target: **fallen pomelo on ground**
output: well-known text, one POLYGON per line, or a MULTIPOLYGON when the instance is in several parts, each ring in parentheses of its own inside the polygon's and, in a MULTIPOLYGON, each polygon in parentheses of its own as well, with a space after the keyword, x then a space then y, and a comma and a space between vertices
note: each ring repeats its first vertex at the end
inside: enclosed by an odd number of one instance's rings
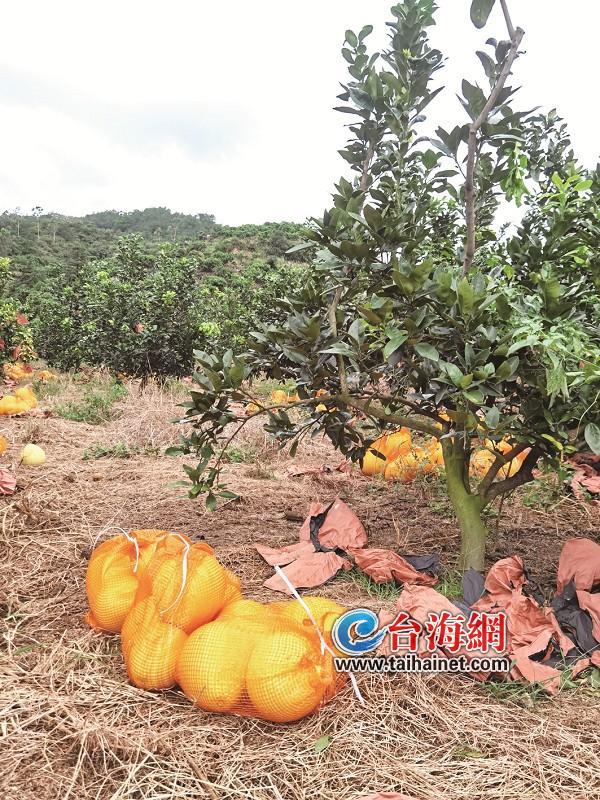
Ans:
POLYGON ((29 466, 39 466, 45 463, 46 457, 44 450, 37 445, 29 443, 22 450, 20 459, 22 464, 29 466))

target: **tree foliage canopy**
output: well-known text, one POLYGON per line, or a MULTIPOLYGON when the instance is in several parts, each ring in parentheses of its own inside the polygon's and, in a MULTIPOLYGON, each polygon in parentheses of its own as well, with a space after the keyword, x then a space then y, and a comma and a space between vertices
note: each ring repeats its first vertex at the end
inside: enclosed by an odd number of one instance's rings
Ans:
MULTIPOLYGON (((353 176, 337 182, 332 207, 311 223, 310 240, 318 249, 309 282, 288 299, 280 321, 257 332, 245 355, 197 353, 196 384, 186 415, 196 428, 181 449, 202 455, 197 467, 188 469, 192 496, 206 491, 212 504, 220 467, 211 460, 228 425, 237 421, 232 404, 247 396, 246 381, 259 372, 296 381, 307 415, 298 418, 284 408, 267 407, 265 428, 285 443, 321 430, 348 458, 359 461, 382 428, 404 425, 442 439, 448 488, 463 531, 463 564, 481 567, 482 509, 496 498, 532 478, 532 470, 541 458, 551 463, 588 441, 597 446, 600 386, 599 295, 599 172, 589 173, 575 161, 558 115, 513 109, 514 89, 505 84, 523 32, 512 27, 511 42, 488 39, 488 51, 478 52, 489 90, 464 80, 460 99, 468 119, 465 124, 428 138, 421 134, 425 111, 440 90, 432 87, 443 54, 429 46, 427 31, 436 10, 433 0, 407 0, 391 8, 388 47, 380 53, 367 49, 371 26, 346 34, 343 53, 350 77, 339 97, 339 109, 350 121, 350 139, 342 154, 353 176), (525 205, 523 221, 514 235, 500 235, 491 224, 500 201, 525 205), (475 439, 484 440, 497 456, 486 477, 475 483, 469 469, 475 439), (501 440, 510 442, 515 454, 529 448, 519 473, 499 481, 496 476, 507 458, 495 448, 501 440), (313 399, 320 388, 327 396, 313 399)), ((485 4, 476 0, 477 25, 486 24, 485 4)))
MULTIPOLYGON (((286 262, 278 256, 264 256, 272 238, 241 254, 233 249, 231 239, 179 244, 164 243, 151 248, 139 235, 118 239, 116 254, 111 257, 90 261, 70 275, 61 265, 50 269, 44 281, 38 283, 27 297, 37 351, 52 365, 64 369, 79 368, 82 364, 99 365, 134 376, 159 375, 189 375, 193 366, 193 348, 198 347, 246 347, 249 332, 255 326, 272 318, 274 302, 292 285, 301 279, 302 267, 286 262)), ((241 242, 254 247, 255 239, 246 241, 242 236, 241 242)))

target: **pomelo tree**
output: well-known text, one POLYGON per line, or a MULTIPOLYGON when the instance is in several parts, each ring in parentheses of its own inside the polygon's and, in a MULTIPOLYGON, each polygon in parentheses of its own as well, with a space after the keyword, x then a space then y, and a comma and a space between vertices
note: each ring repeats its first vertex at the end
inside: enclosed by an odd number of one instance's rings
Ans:
MULTIPOLYGON (((265 414, 265 429, 294 450, 302 437, 323 432, 348 459, 360 462, 379 432, 403 426, 441 441, 447 489, 461 532, 460 568, 483 569, 487 532, 482 512, 493 502, 531 480, 539 462, 555 463, 587 442, 597 453, 600 449, 600 366, 599 173, 586 171, 575 160, 564 125, 557 114, 515 110, 515 89, 507 85, 524 32, 513 26, 505 0, 499 0, 509 38, 487 40, 486 49, 476 52, 484 72, 483 85, 463 80, 460 98, 466 122, 449 130, 426 123, 424 112, 442 89, 433 82, 444 61, 441 53, 430 46, 427 33, 436 9, 433 0, 408 0, 392 7, 387 49, 370 53, 367 43, 372 27, 346 32, 343 54, 350 76, 341 93, 339 110, 349 121, 349 143, 341 152, 350 172, 336 184, 332 207, 312 222, 309 246, 316 249, 311 281, 282 304, 281 322, 254 333, 252 349, 242 355, 196 353, 198 367, 186 417, 192 428, 177 450, 201 456, 196 466, 186 466, 192 498, 205 492, 209 509, 215 506, 217 495, 231 496, 220 479, 221 452, 247 422, 235 405, 252 396, 248 381, 260 374, 296 381, 300 400, 290 406, 267 403, 251 416, 265 414), (500 204, 521 206, 524 216, 515 233, 499 230, 494 221, 500 204), (494 453, 485 476, 476 478, 471 466, 474 448, 482 444, 494 453), (506 475, 505 465, 524 453, 517 471, 506 475)), ((486 25, 495 0, 473 0, 470 17, 477 28, 486 25)))
POLYGON ((6 362, 15 361, 30 361, 35 355, 32 343, 32 335, 27 316, 25 315, 19 302, 8 294, 7 288, 10 275, 10 260, 5 257, 0 257, 0 367, 6 362))

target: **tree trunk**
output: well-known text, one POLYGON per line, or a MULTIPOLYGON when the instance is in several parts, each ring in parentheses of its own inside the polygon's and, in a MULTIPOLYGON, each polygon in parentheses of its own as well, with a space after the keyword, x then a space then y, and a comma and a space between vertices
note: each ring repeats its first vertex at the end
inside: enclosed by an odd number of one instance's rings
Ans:
POLYGON ((482 572, 484 568, 486 540, 488 532, 483 522, 481 514, 483 509, 483 504, 479 496, 471 494, 465 478, 464 457, 460 444, 450 439, 442 440, 447 488, 449 497, 459 524, 461 536, 461 543, 458 567, 462 571, 472 568, 482 572))

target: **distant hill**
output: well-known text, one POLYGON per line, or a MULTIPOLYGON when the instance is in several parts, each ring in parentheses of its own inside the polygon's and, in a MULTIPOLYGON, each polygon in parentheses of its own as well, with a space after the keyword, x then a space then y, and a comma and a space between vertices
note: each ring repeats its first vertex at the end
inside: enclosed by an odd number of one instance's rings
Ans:
POLYGON ((211 262, 241 268, 253 257, 271 258, 284 256, 286 250, 303 239, 305 229, 303 225, 284 222, 259 225, 225 226, 217 224, 213 215, 204 213, 184 214, 160 207, 127 212, 113 210, 98 212, 79 217, 48 213, 36 208, 29 215, 6 210, 0 216, 0 257, 9 256, 14 276, 12 290, 17 296, 23 296, 58 266, 68 274, 89 261, 108 257, 113 253, 119 236, 139 234, 147 241, 149 250, 165 242, 176 243, 185 253, 207 254, 207 271, 211 271, 211 262))
POLYGON ((128 212, 116 211, 108 211, 98 212, 84 216, 81 220, 101 229, 125 234, 138 233, 150 240, 165 240, 174 241, 188 239, 197 239, 214 230, 215 226, 215 219, 213 215, 201 213, 195 215, 173 212, 163 207, 158 207, 128 212))

